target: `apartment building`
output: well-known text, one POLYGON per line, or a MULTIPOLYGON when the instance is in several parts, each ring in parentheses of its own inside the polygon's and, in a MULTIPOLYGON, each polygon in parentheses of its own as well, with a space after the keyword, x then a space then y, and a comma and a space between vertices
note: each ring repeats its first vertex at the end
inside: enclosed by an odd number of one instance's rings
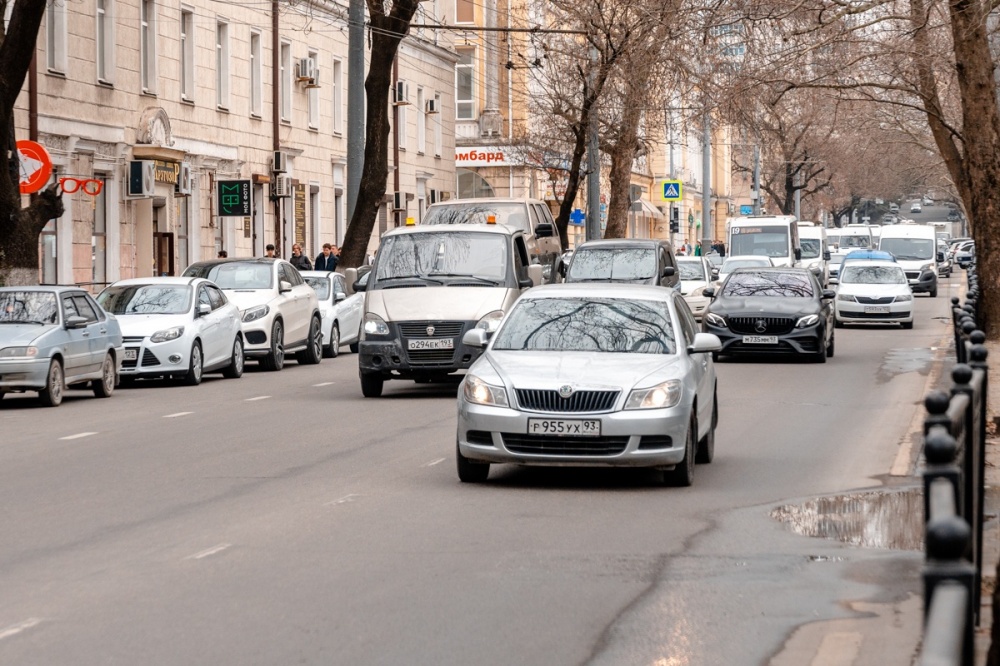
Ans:
MULTIPOLYGON (((333 1, 251 3, 205 0, 50 0, 38 41, 37 108, 30 108, 29 81, 17 102, 17 137, 30 138, 29 113, 37 113, 37 137, 51 154, 57 177, 99 181, 99 193, 93 185, 64 195, 66 214, 48 224, 41 237, 41 278, 45 282, 101 284, 132 276, 177 275, 189 264, 226 250, 230 256, 263 255, 265 245, 273 243, 284 257, 296 241, 314 256, 324 242, 341 242, 346 228, 347 6, 333 1), (219 216, 218 188, 220 181, 248 182, 253 202, 246 215, 219 216)), ((406 37, 398 53, 400 92, 395 138, 400 150, 390 152, 389 200, 395 187, 392 156, 399 155, 398 170, 404 210, 393 214, 391 201, 380 213, 372 241, 395 221, 416 214, 431 198, 454 191, 454 51, 437 32, 424 30, 406 37)))

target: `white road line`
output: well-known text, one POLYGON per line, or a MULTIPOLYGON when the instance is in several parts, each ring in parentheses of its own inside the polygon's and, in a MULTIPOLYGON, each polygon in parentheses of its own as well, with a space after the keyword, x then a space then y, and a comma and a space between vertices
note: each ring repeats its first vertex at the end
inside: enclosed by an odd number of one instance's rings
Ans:
POLYGON ((22 622, 8 626, 0 631, 0 640, 16 635, 26 630, 35 627, 43 621, 38 618, 31 618, 22 622))
POLYGON ((333 385, 337 382, 324 382, 312 385, 315 387, 323 387, 331 385, 333 385))
POLYGON ((72 435, 59 438, 61 440, 73 440, 90 436, 98 434, 97 432, 83 432, 72 435))
POLYGON ((445 461, 447 459, 445 458, 439 458, 423 465, 425 467, 429 467, 437 465, 445 461))
POLYGON ((223 543, 187 557, 183 559, 191 559, 198 560, 221 552, 231 547, 231 544, 223 543))
POLYGON ((323 506, 329 506, 350 503, 354 502, 356 498, 360 497, 360 495, 354 494, 349 494, 330 502, 327 503, 323 506))
POLYGON ((170 414, 163 416, 163 418, 174 418, 189 415, 193 413, 194 412, 184 411, 186 412, 181 412, 170 414))
POLYGON ((264 395, 266 396, 259 396, 251 398, 246 399, 245 401, 258 401, 268 399, 272 397, 268 395, 264 395))

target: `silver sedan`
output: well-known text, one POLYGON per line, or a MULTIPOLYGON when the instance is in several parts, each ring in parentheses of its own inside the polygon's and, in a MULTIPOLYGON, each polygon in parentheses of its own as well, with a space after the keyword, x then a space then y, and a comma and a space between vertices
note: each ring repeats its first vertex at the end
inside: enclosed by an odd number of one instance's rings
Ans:
POLYGON ((583 286, 564 284, 534 288, 521 297, 490 340, 485 329, 467 331, 463 343, 487 348, 484 354, 471 366, 458 391, 457 470, 462 482, 486 481, 491 462, 534 465, 651 467, 665 471, 668 484, 686 486, 692 483, 695 462, 710 463, 714 455, 714 432, 718 417, 716 374, 710 353, 722 348, 716 335, 699 333, 693 317, 680 294, 654 286, 588 284, 583 286))

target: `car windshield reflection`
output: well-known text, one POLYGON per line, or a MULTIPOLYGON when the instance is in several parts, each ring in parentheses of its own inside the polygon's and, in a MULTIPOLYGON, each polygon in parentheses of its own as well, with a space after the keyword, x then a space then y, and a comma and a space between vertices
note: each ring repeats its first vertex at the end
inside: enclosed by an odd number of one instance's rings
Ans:
POLYGON ((815 295, 811 281, 807 274, 777 271, 753 270, 745 269, 731 275, 725 283, 722 293, 722 297, 734 297, 738 298, 755 297, 786 297, 809 298, 815 295))
POLYGON ((116 315, 149 314, 184 314, 190 309, 191 288, 186 285, 129 285, 109 287, 99 295, 98 301, 105 310, 116 315))
POLYGON ((35 291, 6 291, 0 293, 0 323, 16 324, 27 323, 55 324, 58 319, 58 308, 55 295, 49 292, 35 291))
POLYGON ((497 335, 493 350, 517 350, 607 352, 652 354, 674 354, 676 349, 672 321, 667 304, 659 301, 629 301, 616 299, 549 298, 528 299, 519 303, 497 335))
POLYGON ((651 279, 656 274, 656 251, 651 248, 594 248, 577 250, 571 264, 568 277, 568 281, 626 281, 651 279))
POLYGON ((330 279, 326 277, 321 277, 303 276, 303 278, 308 285, 313 288, 319 301, 324 301, 328 299, 330 295, 330 279))
POLYGON ((856 266, 845 267, 841 280, 841 284, 907 284, 905 273, 901 267, 874 266, 856 266))

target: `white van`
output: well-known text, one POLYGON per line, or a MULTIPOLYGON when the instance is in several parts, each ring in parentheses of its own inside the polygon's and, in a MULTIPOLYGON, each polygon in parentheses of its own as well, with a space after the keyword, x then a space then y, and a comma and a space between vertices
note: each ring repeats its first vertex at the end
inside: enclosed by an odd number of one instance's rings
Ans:
POLYGON ((769 256, 774 266, 800 266, 801 250, 799 236, 799 228, 795 217, 790 215, 780 216, 751 216, 732 218, 727 222, 728 241, 726 250, 728 256, 747 255, 769 256))
POLYGON ((839 249, 848 251, 856 249, 873 249, 877 246, 874 241, 870 227, 864 224, 850 224, 840 228, 839 249))
POLYGON ((936 298, 938 289, 938 261, 944 261, 943 253, 937 252, 937 241, 934 227, 929 225, 917 224, 913 225, 895 225, 884 228, 880 240, 879 249, 891 253, 903 268, 913 293, 925 292, 936 298))
POLYGON ((827 230, 823 226, 810 222, 799 222, 798 227, 802 265, 812 271, 825 289, 829 283, 829 270, 828 263, 831 257, 827 239, 827 230))

